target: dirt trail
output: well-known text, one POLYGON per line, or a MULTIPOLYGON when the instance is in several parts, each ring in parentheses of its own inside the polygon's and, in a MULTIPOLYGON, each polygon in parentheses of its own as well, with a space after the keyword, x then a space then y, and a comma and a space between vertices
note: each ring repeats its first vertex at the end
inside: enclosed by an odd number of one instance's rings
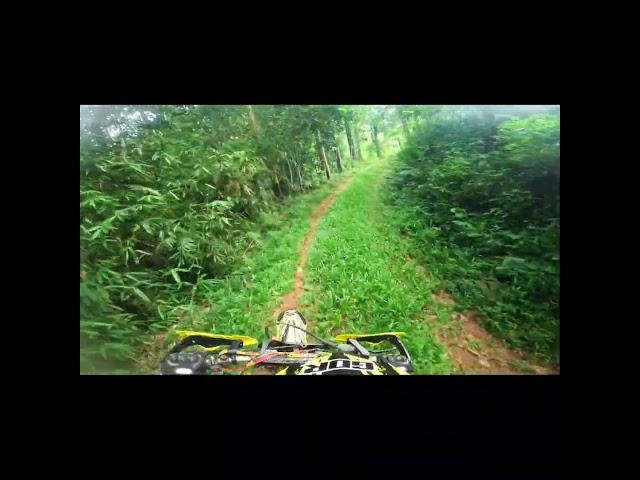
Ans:
POLYGON ((338 194, 346 188, 353 177, 350 176, 336 187, 316 208, 313 212, 310 218, 310 227, 301 246, 294 278, 294 289, 283 295, 279 306, 273 312, 272 317, 276 318, 283 310, 296 309, 300 298, 304 292, 304 267, 306 263, 308 252, 314 239, 317 227, 322 217, 328 208, 332 205, 338 194))
MULTIPOLYGON (((461 373, 497 374, 520 374, 524 373, 543 374, 550 374, 555 373, 551 367, 536 365, 527 360, 521 353, 509 349, 504 342, 494 337, 478 323, 473 313, 469 312, 454 312, 451 317, 451 324, 447 327, 436 327, 435 332, 437 337, 444 346, 447 353, 461 373)), ((454 303, 452 297, 445 292, 437 292, 432 295, 432 300, 449 305, 454 303)))

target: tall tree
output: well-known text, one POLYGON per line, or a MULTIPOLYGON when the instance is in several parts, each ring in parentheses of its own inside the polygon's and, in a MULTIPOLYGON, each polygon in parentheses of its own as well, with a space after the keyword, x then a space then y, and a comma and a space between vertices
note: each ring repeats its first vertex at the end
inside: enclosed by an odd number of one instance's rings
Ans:
POLYGON ((321 163, 324 170, 325 175, 328 181, 330 178, 330 172, 325 153, 324 145, 323 145, 321 137, 319 130, 316 130, 316 144, 321 163))
POLYGON ((257 135, 258 133, 258 127, 255 116, 254 110, 252 105, 248 105, 248 122, 250 130, 253 135, 257 135))
POLYGON ((334 134, 334 136, 333 147, 335 155, 336 161, 336 167, 338 172, 342 172, 343 171, 341 154, 337 139, 334 134))
POLYGON ((361 141, 360 140, 360 125, 356 123, 354 130, 354 140, 355 150, 359 161, 363 159, 360 146, 361 141))
POLYGON ((406 115, 403 108, 405 106, 401 106, 398 110, 399 116, 402 124, 403 132, 405 136, 405 139, 409 139, 410 133, 408 126, 406 115))
POLYGON ((350 121, 347 116, 344 119, 345 130, 349 147, 349 150, 352 161, 353 162, 357 160, 357 154, 354 145, 353 137, 351 127, 350 121))
POLYGON ((377 157, 382 159, 383 155, 379 139, 379 134, 380 124, 384 121, 385 117, 386 110, 387 109, 373 106, 368 113, 368 121, 371 128, 371 135, 376 151, 377 157))
POLYGON ((377 156, 379 159, 382 158, 382 155, 379 142, 378 135, 378 124, 373 124, 371 128, 372 136, 372 140, 374 144, 376 151, 377 156))

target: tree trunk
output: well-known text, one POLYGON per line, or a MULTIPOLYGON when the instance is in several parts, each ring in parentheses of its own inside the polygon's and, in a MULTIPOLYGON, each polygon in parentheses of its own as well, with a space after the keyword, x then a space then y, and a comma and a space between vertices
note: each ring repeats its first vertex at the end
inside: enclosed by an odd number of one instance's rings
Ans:
POLYGON ((354 130, 354 138, 355 148, 357 155, 358 160, 362 160, 362 156, 360 147, 360 143, 359 126, 355 126, 357 127, 354 130))
POLYGON ((327 178, 327 180, 330 180, 330 174, 329 167, 328 163, 326 159, 324 146, 321 146, 322 161, 324 166, 325 174, 327 178))
POLYGON ((287 163, 289 171, 290 179, 290 189, 293 189, 294 184, 293 171, 291 166, 291 162, 289 158, 290 156, 285 153, 285 154, 287 158, 287 163))
POLYGON ((255 136, 257 136, 259 132, 258 127, 252 105, 248 105, 248 120, 250 132, 255 136))
POLYGON ((338 173, 343 171, 342 162, 340 151, 339 146, 338 148, 337 142, 335 147, 336 161, 336 165, 338 173))
POLYGON ((340 156, 341 165, 343 168, 343 170, 347 168, 348 164, 348 159, 343 153, 341 146, 338 141, 337 136, 336 139, 336 146, 338 150, 338 152, 340 156))
POLYGON ((330 173, 328 164, 326 158, 324 147, 321 141, 320 133, 317 129, 316 134, 316 144, 319 155, 320 156, 321 164, 324 170, 327 180, 330 180, 330 173))
POLYGON ((401 120, 404 134, 405 135, 405 139, 408 139, 410 134, 406 118, 404 114, 404 113, 401 112, 400 115, 401 120))
POLYGON ((284 195, 283 194, 280 179, 276 173, 276 183, 278 191, 278 196, 279 198, 283 198, 284 195))
POLYGON ((305 191, 302 179, 300 166, 296 161, 295 164, 297 171, 299 183, 300 191, 303 192, 305 191))
POLYGON ((356 161, 356 154, 353 142, 353 140, 351 128, 349 121, 345 118, 344 120, 346 133, 349 147, 349 150, 352 162, 356 161))
POLYGON ((382 156, 378 138, 378 126, 373 124, 372 129, 372 138, 376 149, 377 157, 381 160, 382 156))

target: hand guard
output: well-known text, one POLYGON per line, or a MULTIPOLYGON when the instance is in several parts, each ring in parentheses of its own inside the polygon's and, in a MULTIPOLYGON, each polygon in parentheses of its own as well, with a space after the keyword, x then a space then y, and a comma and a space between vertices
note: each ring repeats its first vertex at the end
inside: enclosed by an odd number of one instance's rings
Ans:
POLYGON ((185 352, 171 353, 165 357, 161 365, 161 375, 195 375, 204 374, 208 368, 207 361, 207 354, 204 352, 191 351, 193 352, 185 352))

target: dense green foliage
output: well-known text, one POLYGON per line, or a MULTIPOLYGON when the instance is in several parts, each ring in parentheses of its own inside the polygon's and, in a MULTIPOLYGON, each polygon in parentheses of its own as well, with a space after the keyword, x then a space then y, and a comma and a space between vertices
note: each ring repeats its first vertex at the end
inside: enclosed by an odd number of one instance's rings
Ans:
POLYGON ((80 251, 81 365, 88 371, 101 369, 101 364, 125 368, 146 335, 161 331, 178 321, 182 311, 207 292, 201 286, 205 280, 226 278, 277 223, 274 219, 282 199, 314 189, 329 177, 332 171, 343 169, 331 155, 351 109, 328 106, 164 106, 132 107, 102 107, 81 111, 80 178, 80 251))
POLYGON ((292 289, 294 274, 298 259, 300 245, 310 226, 309 217, 318 204, 341 179, 336 177, 314 191, 285 201, 269 223, 269 231, 258 242, 257 248, 249 250, 243 260, 231 273, 222 278, 200 278, 195 286, 198 300, 192 303, 175 307, 175 318, 163 324, 171 327, 159 341, 150 341, 139 361, 144 372, 157 372, 160 359, 176 338, 173 333, 175 328, 189 329, 224 334, 243 334, 261 338, 264 331, 262 327, 272 319, 272 312, 279 305, 281 296, 292 289))
POLYGON ((558 112, 542 113, 508 119, 483 110, 441 107, 422 110, 417 128, 410 134, 408 143, 398 157, 397 167, 389 183, 392 201, 398 208, 395 222, 402 231, 412 236, 420 245, 429 269, 443 279, 442 286, 452 292, 461 306, 481 312, 484 324, 513 345, 558 361, 559 349, 559 188, 560 129, 558 112))
POLYGON ((82 372, 153 371, 178 327, 259 336, 282 295, 292 288, 299 247, 308 229, 310 213, 341 179, 342 171, 356 173, 348 189, 339 195, 318 226, 305 271, 304 311, 319 334, 404 330, 418 371, 425 373, 451 372, 452 365, 433 333, 436 326, 446 327, 455 308, 479 312, 481 322, 516 348, 534 352, 546 360, 559 358, 559 111, 547 108, 527 109, 416 106, 186 105, 81 107, 80 176, 80 316, 82 372), (431 295, 441 289, 454 294, 455 306, 435 302, 431 295))

